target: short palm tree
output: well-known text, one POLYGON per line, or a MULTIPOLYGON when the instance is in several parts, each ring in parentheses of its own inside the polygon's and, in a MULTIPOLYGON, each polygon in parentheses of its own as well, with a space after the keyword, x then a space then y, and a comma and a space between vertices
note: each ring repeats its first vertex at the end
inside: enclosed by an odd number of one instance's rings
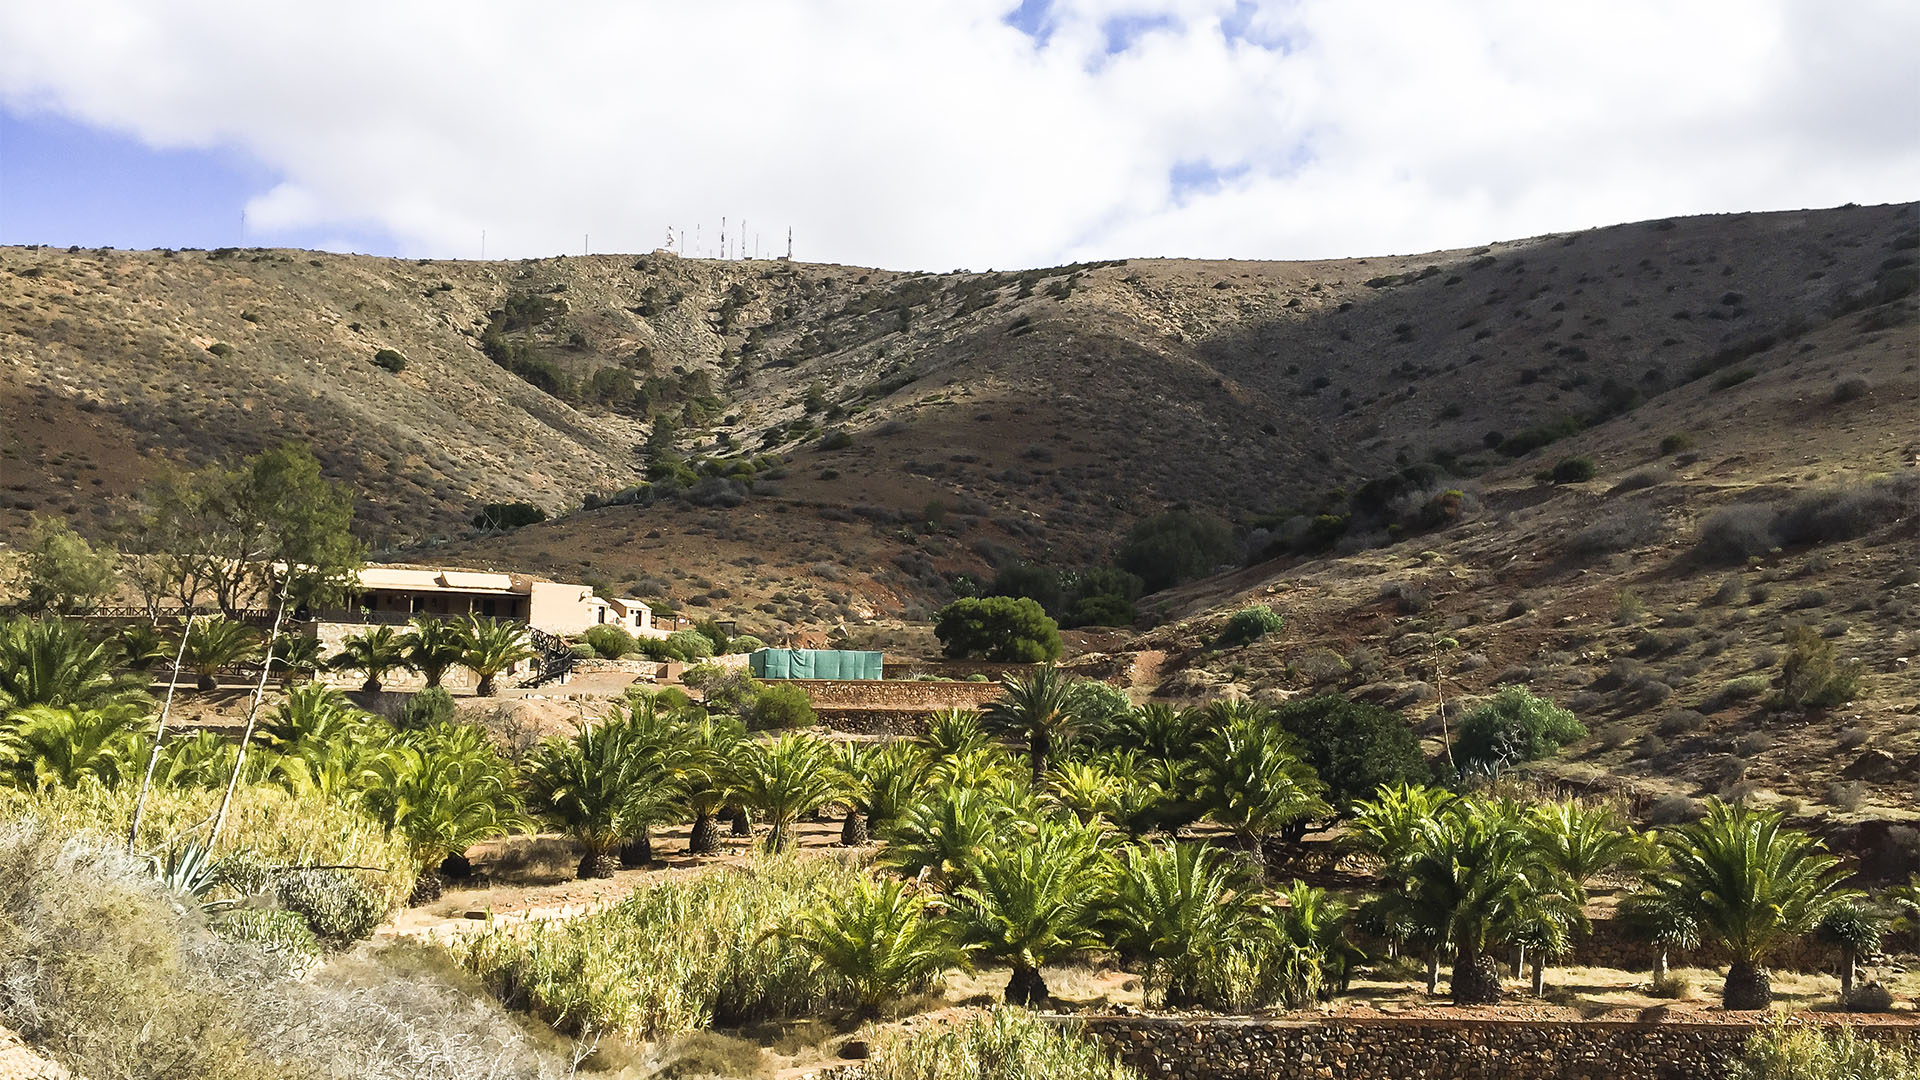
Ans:
POLYGON ((1206 733, 1200 710, 1178 708, 1162 703, 1150 703, 1116 716, 1102 736, 1102 744, 1114 749, 1134 751, 1148 760, 1184 760, 1191 757, 1197 744, 1206 733))
POLYGON ((1100 944, 1097 922, 1105 904, 1108 856, 1099 830, 1069 821, 1042 820, 1032 834, 1007 843, 990 845, 980 852, 970 883, 957 891, 952 911, 962 942, 983 955, 1009 964, 1013 971, 1004 996, 1009 1004, 1035 1008, 1051 999, 1041 969, 1046 964, 1100 944))
POLYGON ((222 615, 216 615, 195 620, 186 635, 184 658, 186 666, 197 675, 196 689, 205 692, 217 688, 216 675, 219 669, 249 658, 257 647, 256 635, 247 625, 222 615))
POLYGON ((410 902, 417 904, 438 899, 442 885, 441 867, 450 859, 463 859, 473 844, 509 833, 525 822, 509 765, 488 747, 478 729, 466 728, 466 732, 431 732, 387 749, 371 768, 365 806, 408 841, 417 873, 417 883, 410 902))
MULTIPOLYGON (((157 785, 170 788, 218 789, 224 786, 233 770, 237 749, 233 743, 215 732, 202 729, 191 735, 176 735, 165 740, 160 746, 154 781, 157 785)), ((244 781, 253 782, 264 765, 262 756, 249 756, 252 767, 244 781)))
POLYGON ((115 651, 111 645, 91 639, 82 622, 51 617, 35 618, 18 617, 0 622, 0 718, 13 711, 38 705, 92 709, 144 701, 140 680, 114 674, 115 651))
POLYGON ((345 639, 342 644, 342 651, 333 658, 332 665, 339 670, 355 670, 363 672, 367 676, 361 690, 366 693, 380 693, 386 673, 407 667, 408 651, 401 637, 392 627, 378 626, 345 639))
POLYGON ((1699 926, 1702 936, 1721 943, 1733 958, 1723 989, 1723 1006, 1729 1010, 1766 1009, 1772 1001, 1770 978, 1763 964, 1768 954, 1781 942, 1812 930, 1832 907, 1855 897, 1840 885, 1847 875, 1836 858, 1826 853, 1818 841, 1804 833, 1782 827, 1782 815, 1710 799, 1706 817, 1663 836, 1670 863, 1649 876, 1646 888, 1699 926))
POLYGON ((1046 790, 1048 797, 1084 824, 1109 819, 1120 797, 1121 783, 1101 762, 1090 760, 1067 760, 1057 764, 1046 776, 1046 790))
POLYGON ((1016 815, 1010 804, 992 792, 973 788, 948 786, 935 789, 926 799, 913 805, 887 833, 881 859, 909 876, 923 876, 939 887, 951 891, 972 882, 974 871, 989 849, 1000 846, 1011 833, 1016 815))
POLYGON ((317 638, 301 634, 282 634, 275 641, 272 651, 272 663, 279 669, 291 676, 310 677, 327 666, 320 642, 317 638))
POLYGON ((918 797, 927 784, 932 764, 920 748, 907 741, 897 741, 878 746, 864 746, 854 743, 837 744, 836 751, 848 805, 840 842, 843 847, 866 846, 877 831, 890 827, 918 797))
POLYGON ((422 675, 427 687, 440 687, 446 671, 462 663, 466 653, 465 641, 459 625, 448 620, 417 616, 412 621, 410 630, 400 638, 406 651, 407 665, 422 675))
POLYGON ((1080 721, 1074 707, 1073 679, 1050 664, 1036 668, 1026 676, 1010 675, 1004 679, 1001 696, 988 705, 983 718, 987 726, 1025 741, 1034 787, 1039 787, 1050 766, 1052 754, 1072 740, 1080 721))
POLYGON ((794 845, 793 828, 798 819, 843 796, 845 781, 835 762, 834 753, 825 741, 803 734, 787 734, 774 741, 749 744, 743 752, 735 776, 735 792, 747 807, 758 812, 770 828, 765 847, 772 852, 786 851, 794 845))
POLYGON ((1562 873, 1575 889, 1574 898, 1584 904, 1586 887, 1594 877, 1628 860, 1637 845, 1634 834, 1627 829, 1613 812, 1603 807, 1591 808, 1569 801, 1533 807, 1529 824, 1535 843, 1549 863, 1562 873))
POLYGON ((543 743, 533 756, 527 771, 527 785, 533 803, 585 849, 577 871, 582 878, 612 877, 619 863, 613 852, 634 831, 636 789, 647 781, 634 775, 635 759, 618 727, 605 724, 585 724, 570 738, 552 738, 543 743))
POLYGON ((308 748, 349 739, 359 734, 369 716, 354 706, 339 690, 321 683, 306 683, 290 688, 284 702, 272 712, 260 727, 266 744, 281 754, 298 754, 308 748))
POLYGON ((140 623, 124 628, 117 637, 123 663, 134 671, 145 673, 174 656, 173 644, 156 626, 140 623))
POLYGON ((1219 854, 1197 844, 1176 844, 1164 847, 1134 847, 1127 850, 1114 877, 1110 940, 1118 949, 1145 962, 1143 981, 1149 994, 1170 1008, 1204 1005, 1203 982, 1210 962, 1224 953, 1245 935, 1254 911, 1238 875, 1219 854))
POLYGON ((956 943, 946 922, 931 914, 926 896, 897 878, 862 877, 853 890, 827 897, 819 907, 806 912, 779 933, 797 942, 812 958, 815 968, 829 972, 851 990, 859 1017, 874 1018, 888 1002, 928 988, 941 972, 965 962, 965 951, 956 943))
POLYGON ((1423 825, 1456 797, 1442 788, 1401 783, 1379 788, 1373 800, 1355 800, 1347 827, 1347 842, 1357 849, 1383 861, 1412 851, 1423 825))
POLYGON ((0 760, 16 786, 27 788, 39 786, 75 787, 96 782, 112 788, 128 775, 137 776, 141 745, 135 730, 142 714, 136 707, 122 704, 90 708, 66 706, 35 705, 16 713, 0 738, 0 760))
POLYGON ((1249 852, 1258 879, 1265 876, 1265 843, 1268 838, 1300 827, 1314 819, 1328 816, 1333 812, 1322 796, 1325 790, 1312 768, 1297 755, 1291 737, 1261 710, 1237 714, 1200 744, 1195 764, 1197 801, 1208 818, 1231 830, 1249 852))
POLYGON ((987 744, 991 741, 982 727, 980 714, 971 710, 950 708, 936 711, 928 719, 926 729, 916 740, 936 760, 948 758, 987 744))
POLYGON ((462 657, 460 662, 474 672, 477 678, 475 693, 483 698, 495 693, 495 680, 501 673, 511 670, 514 665, 535 655, 527 642, 524 628, 512 623, 487 620, 471 616, 461 629, 462 657))
POLYGON ((1408 850, 1389 853, 1387 878, 1398 887, 1392 895, 1409 924, 1420 928, 1428 939, 1448 942, 1454 954, 1450 993, 1456 1005, 1497 1003, 1501 994, 1499 968, 1487 951, 1490 938, 1529 919, 1536 910, 1558 903, 1569 904, 1570 887, 1533 844, 1517 805, 1455 799, 1419 827, 1408 850))
POLYGON ((702 715, 682 723, 676 739, 685 752, 682 787, 688 810, 692 817, 687 852, 696 855, 714 854, 720 850, 716 818, 728 805, 733 796, 733 784, 737 765, 746 742, 744 727, 736 717, 724 714, 720 716, 702 715))
POLYGON ((1275 933, 1281 945, 1274 978, 1280 999, 1290 1008, 1303 1008, 1316 997, 1329 997, 1332 989, 1347 990, 1352 967, 1366 957, 1346 939, 1347 906, 1325 890, 1296 880, 1281 893, 1282 905, 1275 920, 1275 933))

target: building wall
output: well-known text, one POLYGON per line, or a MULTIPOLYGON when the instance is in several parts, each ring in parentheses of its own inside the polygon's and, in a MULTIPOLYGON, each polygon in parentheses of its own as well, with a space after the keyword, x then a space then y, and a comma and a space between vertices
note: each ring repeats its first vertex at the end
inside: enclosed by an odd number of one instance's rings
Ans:
POLYGON ((576 635, 597 624, 594 618, 592 602, 595 598, 589 586, 550 582, 531 582, 531 588, 528 623, 536 628, 557 635, 576 635))

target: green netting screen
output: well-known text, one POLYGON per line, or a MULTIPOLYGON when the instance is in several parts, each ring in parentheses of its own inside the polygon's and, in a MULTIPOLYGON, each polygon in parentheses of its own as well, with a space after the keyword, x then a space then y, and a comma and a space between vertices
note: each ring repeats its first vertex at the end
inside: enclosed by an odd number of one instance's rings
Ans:
POLYGON ((883 653, 874 651, 826 650, 770 648, 753 652, 748 659, 752 676, 764 679, 878 680, 883 678, 883 653))

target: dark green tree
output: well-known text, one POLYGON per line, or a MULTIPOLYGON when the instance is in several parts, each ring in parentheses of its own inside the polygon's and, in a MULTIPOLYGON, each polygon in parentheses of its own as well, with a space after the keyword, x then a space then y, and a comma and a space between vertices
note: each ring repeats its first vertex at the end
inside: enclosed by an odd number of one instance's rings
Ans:
POLYGON ((942 608, 935 619, 935 633, 948 657, 1034 663, 1056 660, 1063 648, 1056 624, 1034 600, 1028 598, 988 597, 959 599, 942 608))
POLYGON ((1231 528, 1224 522, 1212 516, 1186 509, 1175 509, 1140 522, 1128 534, 1117 553, 1120 568, 1139 576, 1147 592, 1155 592, 1209 573, 1218 565, 1233 561, 1235 550, 1231 528))
POLYGON ((1288 701, 1274 711, 1275 720, 1295 738, 1299 752, 1327 786, 1330 799, 1338 805, 1371 796, 1383 785, 1427 783, 1431 773, 1411 726, 1400 713, 1378 706, 1352 701, 1336 693, 1288 701))

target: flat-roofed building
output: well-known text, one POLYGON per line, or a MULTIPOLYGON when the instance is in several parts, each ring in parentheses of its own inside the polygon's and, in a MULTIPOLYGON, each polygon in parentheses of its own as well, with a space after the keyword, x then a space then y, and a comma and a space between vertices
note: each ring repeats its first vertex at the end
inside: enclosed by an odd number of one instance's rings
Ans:
POLYGON ((462 618, 467 616, 516 621, 554 635, 575 635, 597 625, 615 625, 637 636, 663 637, 669 632, 654 625, 651 606, 634 597, 603 598, 588 585, 552 581, 523 574, 390 565, 370 565, 359 571, 359 586, 347 602, 347 610, 400 621, 415 616, 462 618))

